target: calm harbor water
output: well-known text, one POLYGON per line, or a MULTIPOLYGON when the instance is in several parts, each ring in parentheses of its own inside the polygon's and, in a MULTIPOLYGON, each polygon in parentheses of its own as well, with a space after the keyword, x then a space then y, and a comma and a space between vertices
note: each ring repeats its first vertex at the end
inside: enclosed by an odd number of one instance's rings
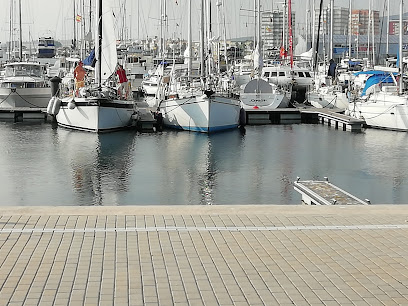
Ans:
POLYGON ((322 180, 326 175, 334 184, 363 199, 369 198, 373 204, 408 204, 408 133, 396 132, 370 129, 358 134, 336 130, 323 125, 281 125, 247 126, 245 135, 237 130, 211 135, 192 133, 181 131, 165 131, 161 133, 138 133, 133 130, 99 135, 91 133, 72 131, 55 127, 47 123, 18 123, 0 122, 0 188, 1 196, 0 205, 26 206, 31 205, 128 205, 187 204, 196 205, 239 204, 300 204, 301 196, 293 189, 293 182, 298 175, 302 180, 322 180))

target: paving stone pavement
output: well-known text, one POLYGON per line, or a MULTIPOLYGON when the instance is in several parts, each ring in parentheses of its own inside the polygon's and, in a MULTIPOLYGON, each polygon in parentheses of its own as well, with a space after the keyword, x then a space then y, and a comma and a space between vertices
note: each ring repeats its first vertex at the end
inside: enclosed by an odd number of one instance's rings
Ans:
POLYGON ((0 305, 400 305, 408 305, 408 205, 329 206, 275 205, 249 206, 232 205, 226 206, 62 207, 0 207, 0 305))

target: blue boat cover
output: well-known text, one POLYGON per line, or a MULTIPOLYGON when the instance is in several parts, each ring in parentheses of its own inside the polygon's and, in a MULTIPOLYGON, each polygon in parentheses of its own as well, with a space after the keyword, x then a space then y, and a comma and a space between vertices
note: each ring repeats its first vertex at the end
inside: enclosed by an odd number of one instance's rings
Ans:
MULTIPOLYGON (((376 84, 383 83, 393 83, 394 81, 392 77, 389 73, 382 71, 378 71, 372 70, 370 71, 364 71, 356 73, 355 74, 355 75, 364 74, 371 74, 371 75, 367 80, 365 84, 365 86, 361 94, 361 96, 367 95, 366 94, 367 89, 376 84)), ((392 74, 396 75, 396 72, 392 74)))

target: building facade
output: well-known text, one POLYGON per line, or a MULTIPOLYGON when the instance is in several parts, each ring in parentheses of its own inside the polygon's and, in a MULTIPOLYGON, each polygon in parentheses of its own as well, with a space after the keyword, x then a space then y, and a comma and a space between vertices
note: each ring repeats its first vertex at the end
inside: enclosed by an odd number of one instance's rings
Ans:
MULTIPOLYGON (((263 48, 267 50, 268 49, 278 49, 282 46, 288 46, 288 28, 289 30, 288 21, 288 16, 286 12, 280 10, 276 10, 271 12, 263 12, 261 16, 261 34, 263 41, 263 48)), ((296 35, 295 34, 295 14, 296 13, 292 12, 292 36, 296 35)), ((293 39, 295 40, 295 36, 293 39)))
POLYGON ((352 19, 352 35, 367 35, 368 33, 372 34, 372 28, 374 28, 374 35, 380 35, 380 26, 379 11, 371 10, 371 12, 368 10, 352 10, 351 21, 352 19))

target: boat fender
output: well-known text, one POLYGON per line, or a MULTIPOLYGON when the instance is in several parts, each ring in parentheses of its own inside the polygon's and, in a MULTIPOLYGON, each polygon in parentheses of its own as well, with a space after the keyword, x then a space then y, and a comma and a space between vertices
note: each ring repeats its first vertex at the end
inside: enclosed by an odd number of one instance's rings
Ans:
POLYGON ((51 114, 50 115, 52 114, 52 109, 55 102, 56 98, 54 95, 49 101, 49 102, 47 106, 47 114, 51 114))
POLYGON ((246 112, 244 108, 242 108, 240 109, 239 118, 239 125, 241 126, 245 126, 246 124, 246 112))
POLYGON ((52 107, 51 114, 51 115, 56 116, 59 112, 61 104, 61 100, 58 98, 56 98, 52 107))
POLYGON ((74 110, 76 106, 75 101, 74 99, 68 102, 68 108, 72 110, 73 108, 74 110))

